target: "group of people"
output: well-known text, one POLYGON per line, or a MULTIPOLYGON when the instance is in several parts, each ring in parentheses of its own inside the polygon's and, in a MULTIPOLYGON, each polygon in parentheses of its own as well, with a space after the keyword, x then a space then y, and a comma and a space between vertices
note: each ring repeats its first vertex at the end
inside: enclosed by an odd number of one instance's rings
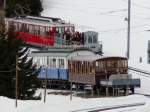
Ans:
POLYGON ((63 39, 64 39, 66 43, 64 44, 69 45, 84 45, 84 33, 77 32, 71 33, 67 33, 66 31, 63 35, 63 39))

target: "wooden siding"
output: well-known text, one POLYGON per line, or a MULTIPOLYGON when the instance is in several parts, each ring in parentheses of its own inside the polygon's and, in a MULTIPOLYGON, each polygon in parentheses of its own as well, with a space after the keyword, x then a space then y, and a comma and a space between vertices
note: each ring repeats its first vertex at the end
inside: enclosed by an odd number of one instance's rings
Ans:
POLYGON ((77 83, 86 84, 95 85, 95 70, 93 65, 96 63, 84 61, 69 61, 68 63, 69 69, 70 67, 69 72, 69 81, 77 83))

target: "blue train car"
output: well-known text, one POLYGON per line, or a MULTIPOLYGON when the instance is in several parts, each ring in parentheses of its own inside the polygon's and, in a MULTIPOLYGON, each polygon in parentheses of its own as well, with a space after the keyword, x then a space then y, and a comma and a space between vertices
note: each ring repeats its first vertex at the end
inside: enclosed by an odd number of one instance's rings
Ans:
POLYGON ((44 79, 46 75, 46 69, 45 68, 41 68, 38 76, 39 79, 44 79))
POLYGON ((47 74, 48 72, 47 77, 49 79, 59 79, 58 69, 52 68, 48 68, 47 74))
POLYGON ((69 76, 68 69, 59 69, 59 79, 62 80, 68 80, 69 76))
POLYGON ((68 75, 69 77, 68 70, 69 69, 61 69, 51 68, 45 69, 47 68, 41 68, 40 72, 38 76, 39 79, 45 79, 46 75, 46 71, 47 73, 47 79, 61 80, 68 80, 68 75))

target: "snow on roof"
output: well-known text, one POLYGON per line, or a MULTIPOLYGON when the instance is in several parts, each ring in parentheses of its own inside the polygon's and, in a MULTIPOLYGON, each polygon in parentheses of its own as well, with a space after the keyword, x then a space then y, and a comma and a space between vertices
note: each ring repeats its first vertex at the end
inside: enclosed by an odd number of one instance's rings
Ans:
POLYGON ((95 55, 92 51, 86 48, 67 48, 53 47, 49 47, 48 49, 37 51, 39 50, 35 51, 32 51, 31 54, 30 52, 28 56, 31 57, 48 57, 46 56, 51 57, 67 57, 72 53, 77 51, 81 51, 81 54, 85 54, 83 53, 88 52, 89 55, 89 51, 91 54, 92 52, 94 56, 95 55))
POLYGON ((128 59, 126 57, 112 56, 107 56, 95 55, 96 56, 92 55, 85 55, 87 56, 83 55, 78 55, 80 56, 75 56, 70 59, 71 60, 84 61, 95 61, 100 59, 111 58, 117 58, 115 57, 119 58, 121 58, 128 59))
POLYGON ((56 27, 54 26, 61 27, 70 27, 75 25, 68 23, 62 23, 62 22, 58 20, 59 21, 53 21, 50 19, 39 17, 41 18, 35 17, 31 18, 33 17, 28 17, 24 18, 26 17, 22 18, 23 17, 19 18, 7 18, 4 20, 8 21, 12 21, 17 22, 30 24, 37 25, 45 26, 52 27, 56 27))

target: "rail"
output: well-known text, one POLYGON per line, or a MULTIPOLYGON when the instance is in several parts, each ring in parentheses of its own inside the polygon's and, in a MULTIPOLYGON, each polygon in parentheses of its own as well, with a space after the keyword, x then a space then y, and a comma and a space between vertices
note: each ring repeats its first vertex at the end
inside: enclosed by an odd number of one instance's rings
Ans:
POLYGON ((150 75, 150 72, 145 70, 140 69, 132 67, 129 66, 128 69, 134 71, 145 74, 150 75))
POLYGON ((87 112, 98 112, 103 111, 116 109, 129 107, 142 106, 146 105, 145 104, 145 102, 141 102, 139 103, 125 104, 120 105, 108 106, 100 107, 94 108, 90 108, 78 110, 72 111, 70 112, 84 112, 82 111, 87 112))

